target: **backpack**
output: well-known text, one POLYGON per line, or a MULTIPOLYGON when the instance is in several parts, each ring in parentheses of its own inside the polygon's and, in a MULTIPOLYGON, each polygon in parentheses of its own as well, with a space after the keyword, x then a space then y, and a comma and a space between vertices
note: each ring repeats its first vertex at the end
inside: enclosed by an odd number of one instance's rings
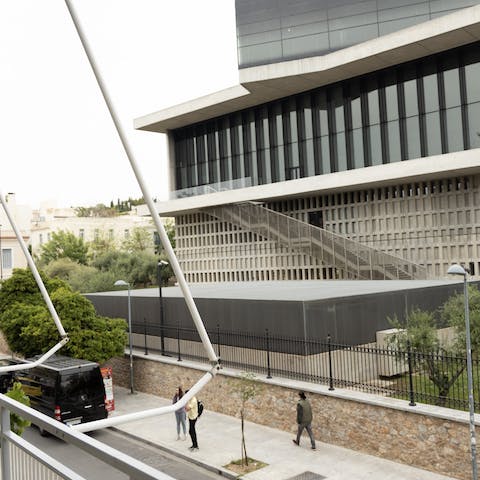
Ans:
POLYGON ((203 402, 201 400, 197 400, 197 406, 198 414, 197 418, 201 416, 203 412, 204 408, 203 402))

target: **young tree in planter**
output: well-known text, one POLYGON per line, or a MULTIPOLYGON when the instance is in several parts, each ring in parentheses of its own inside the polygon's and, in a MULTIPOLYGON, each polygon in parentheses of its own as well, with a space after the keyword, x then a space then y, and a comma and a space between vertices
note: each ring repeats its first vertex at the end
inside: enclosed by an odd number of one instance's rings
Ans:
POLYGON ((238 378, 231 380, 232 389, 235 395, 240 398, 240 408, 241 430, 241 465, 248 467, 249 463, 249 458, 247 454, 245 438, 245 422, 246 406, 248 402, 256 397, 264 387, 259 382, 255 380, 255 374, 248 372, 242 372, 238 378))

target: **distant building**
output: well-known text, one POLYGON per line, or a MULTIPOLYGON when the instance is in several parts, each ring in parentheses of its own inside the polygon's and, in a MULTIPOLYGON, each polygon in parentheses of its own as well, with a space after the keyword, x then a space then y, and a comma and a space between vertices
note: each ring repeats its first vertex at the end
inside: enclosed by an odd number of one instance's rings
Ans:
POLYGON ((169 140, 170 201, 159 204, 160 215, 176 217, 176 252, 189 282, 319 279, 411 279, 444 277, 450 263, 461 262, 477 277, 480 271, 480 0, 302 0, 236 0, 236 11, 240 85, 134 120, 137 129, 166 133, 169 140))
MULTIPOLYGON (((0 278, 5 279, 10 277, 14 268, 25 268, 27 265, 27 261, 8 218, 2 207, 0 207, 0 278)), ((30 224, 32 209, 27 206, 17 205, 14 193, 9 193, 5 196, 7 201, 9 210, 14 219, 15 224, 19 230, 26 245, 29 245, 30 235, 30 224)))
POLYGON ((110 217, 78 217, 73 208, 56 208, 52 206, 42 206, 39 210, 33 210, 30 241, 33 253, 40 254, 42 245, 49 241, 53 232, 68 231, 87 242, 103 239, 110 241, 118 248, 124 240, 128 239, 135 228, 144 228, 151 232, 153 242, 156 237, 156 233, 149 213, 141 205, 133 208, 130 212, 110 217))

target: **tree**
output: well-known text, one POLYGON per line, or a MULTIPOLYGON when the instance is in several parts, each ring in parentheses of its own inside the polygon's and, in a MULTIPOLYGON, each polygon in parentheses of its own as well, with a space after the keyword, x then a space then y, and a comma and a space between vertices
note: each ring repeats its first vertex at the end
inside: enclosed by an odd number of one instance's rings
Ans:
POLYGON ((144 227, 135 227, 131 232, 129 237, 125 239, 122 243, 122 250, 123 250, 129 253, 135 253, 147 251, 154 252, 154 246, 152 233, 148 229, 144 227))
MULTIPOLYGON (((465 327, 464 292, 452 296, 445 302, 441 308, 440 313, 443 322, 455 328, 456 335, 454 347, 456 352, 460 352, 464 353, 466 348, 465 327)), ((472 355, 474 358, 479 356, 480 352, 480 291, 475 287, 471 285, 468 288, 469 310, 469 318, 471 338, 471 343, 472 355)))
POLYGON ((45 265, 60 258, 69 258, 74 261, 81 264, 87 264, 87 258, 88 248, 83 239, 76 237, 72 232, 60 230, 60 231, 51 233, 51 240, 44 244, 41 249, 40 258, 41 263, 45 265))
POLYGON ((231 380, 231 385, 235 395, 240 398, 240 408, 241 430, 241 466, 248 466, 249 458, 246 451, 245 432, 245 426, 244 426, 246 411, 246 406, 248 402, 256 397, 261 391, 263 387, 259 382, 255 380, 255 374, 248 372, 242 372, 238 378, 231 380))
MULTIPOLYGON (((164 223, 164 228, 171 245, 174 250, 175 248, 175 225, 173 220, 167 219, 164 223)), ((161 257, 165 256, 166 257, 163 245, 161 245, 159 236, 156 230, 154 234, 155 253, 160 255, 161 257)))
POLYGON ((97 237, 92 241, 88 242, 88 254, 89 262, 94 259, 98 256, 110 251, 115 250, 116 246, 114 239, 108 237, 105 231, 101 231, 97 237))
MULTIPOLYGON (((41 274, 54 306, 70 339, 63 350, 67 355, 98 362, 103 362, 112 357, 123 353, 127 338, 126 333, 126 322, 122 319, 114 319, 98 316, 91 302, 78 293, 73 291, 67 283, 58 279, 50 279, 41 274)), ((0 292, 0 326, 11 349, 27 357, 43 353, 56 344, 59 340, 59 334, 41 295, 31 274, 28 270, 16 269, 11 277, 5 281, 0 292)))
POLYGON ((147 286, 156 283, 156 271, 157 259, 153 254, 146 252, 131 253, 116 250, 101 255, 92 261, 92 266, 103 272, 108 272, 114 276, 116 280, 121 279, 127 281, 133 286, 147 286))
MULTIPOLYGON (((438 320, 433 312, 423 311, 419 309, 412 310, 407 316, 406 323, 402 324, 397 318, 390 319, 391 325, 400 330, 393 336, 391 341, 395 343, 401 351, 406 352, 409 347, 413 353, 412 357, 415 367, 427 373, 428 377, 438 389, 439 405, 444 404, 451 388, 466 368, 466 363, 461 357, 465 357, 465 325, 464 294, 460 293, 452 296, 439 308, 438 320), (455 328, 455 339, 451 344, 441 343, 438 336, 437 329, 439 324, 455 328), (445 361, 445 357, 450 357, 449 362, 445 361)), ((480 290, 470 285, 468 290, 470 309, 470 323, 472 352, 472 356, 478 356, 480 349, 480 290)))
POLYGON ((93 207, 76 207, 74 211, 77 217, 112 217, 117 215, 117 209, 112 206, 108 207, 103 204, 98 204, 93 207))
MULTIPOLYGON (((15 382, 10 390, 6 394, 6 396, 20 403, 29 407, 30 405, 30 400, 28 396, 24 393, 22 386, 20 382, 15 382)), ((20 436, 21 436, 24 430, 31 425, 31 422, 23 418, 19 415, 15 413, 11 412, 10 415, 10 427, 13 432, 20 436)))

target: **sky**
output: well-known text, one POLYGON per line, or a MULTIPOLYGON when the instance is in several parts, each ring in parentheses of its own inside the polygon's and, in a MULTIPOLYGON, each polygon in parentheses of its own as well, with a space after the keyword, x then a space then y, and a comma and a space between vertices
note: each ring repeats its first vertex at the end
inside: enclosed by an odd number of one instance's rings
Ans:
MULTIPOLYGON (((75 30, 64 0, 0 0, 0 190, 3 195, 14 191, 18 203, 37 208, 43 202, 54 202, 58 207, 89 206, 142 195, 75 30)), ((163 200, 168 199, 165 135, 134 130, 132 119, 238 84, 234 0, 73 0, 74 6, 151 196, 163 200)))

